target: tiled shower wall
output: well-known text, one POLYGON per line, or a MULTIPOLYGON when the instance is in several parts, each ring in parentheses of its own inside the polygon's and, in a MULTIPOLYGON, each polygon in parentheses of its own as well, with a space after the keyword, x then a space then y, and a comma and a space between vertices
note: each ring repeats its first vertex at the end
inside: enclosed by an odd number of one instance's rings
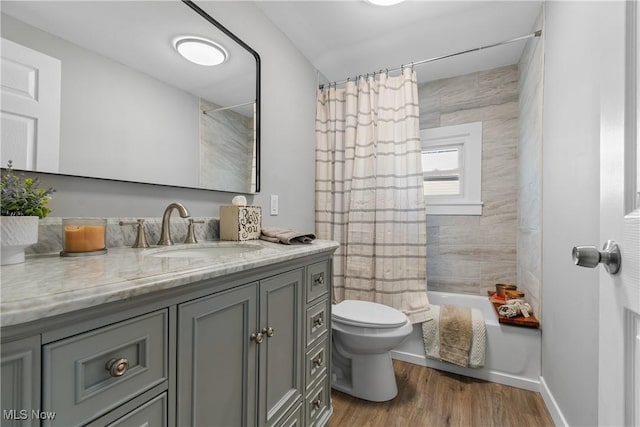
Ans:
MULTIPOLYGON (((519 64, 520 74, 520 96, 519 100, 520 132, 518 149, 519 163, 519 196, 518 217, 517 278, 518 285, 527 293, 527 300, 533 306, 535 314, 540 318, 541 278, 542 272, 541 261, 542 257, 541 248, 542 241, 541 226, 541 201, 542 183, 541 179, 542 161, 542 123, 544 38, 535 38, 528 41, 519 64)), ((542 29, 543 14, 541 14, 534 29, 542 29)))
POLYGON ((517 64, 457 77, 429 82, 419 86, 419 99, 421 112, 420 123, 421 129, 483 121, 482 188, 483 212, 481 216, 459 216, 427 215, 427 288, 431 290, 480 295, 487 295, 487 290, 495 288, 495 283, 516 283, 516 257, 518 222, 518 111, 519 73, 517 64))

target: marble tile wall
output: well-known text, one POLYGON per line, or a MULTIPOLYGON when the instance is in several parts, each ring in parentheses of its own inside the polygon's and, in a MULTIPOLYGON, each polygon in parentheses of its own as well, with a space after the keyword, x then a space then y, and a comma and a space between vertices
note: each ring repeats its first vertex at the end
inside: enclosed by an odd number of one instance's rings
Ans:
MULTIPOLYGON (((42 254, 62 251, 62 217, 48 217, 39 221, 39 228, 38 243, 27 248, 26 254, 42 254)), ((107 218, 107 239, 106 244, 107 248, 132 246, 135 241, 137 232, 137 225, 119 225, 119 221, 128 222, 134 222, 139 218, 107 218)), ((214 240, 219 240, 219 218, 193 218, 197 220, 204 220, 204 224, 195 224, 195 233, 197 241, 214 240)), ((147 240, 150 245, 155 245, 160 239, 162 218, 151 217, 153 218, 144 218, 147 240)), ((174 214, 171 219, 171 233, 174 243, 182 243, 186 237, 188 221, 174 214)))
POLYGON ((252 179, 254 140, 253 118, 244 116, 232 110, 214 111, 221 107, 201 98, 200 103, 201 110, 211 111, 207 114, 200 116, 200 185, 205 188, 212 188, 223 189, 227 191, 250 192, 252 179))
MULTIPOLYGON (((541 38, 529 39, 519 63, 520 77, 520 88, 519 109, 520 123, 518 151, 519 163, 519 190, 517 242, 517 282, 527 295, 527 299, 531 304, 537 317, 540 318, 541 282, 542 271, 541 262, 542 255, 541 250, 542 237, 541 232, 541 202, 542 182, 541 178, 542 162, 542 115, 543 93, 544 30, 541 38)), ((534 29, 542 29, 544 16, 540 13, 534 29)))
POLYGON ((486 295, 488 289, 495 289, 495 283, 516 283, 517 264, 518 196, 518 113, 519 72, 517 64, 452 78, 429 82, 419 86, 419 97, 421 109, 421 129, 483 121, 482 188, 483 212, 481 216, 456 216, 427 215, 427 288, 431 290, 480 295, 486 295))

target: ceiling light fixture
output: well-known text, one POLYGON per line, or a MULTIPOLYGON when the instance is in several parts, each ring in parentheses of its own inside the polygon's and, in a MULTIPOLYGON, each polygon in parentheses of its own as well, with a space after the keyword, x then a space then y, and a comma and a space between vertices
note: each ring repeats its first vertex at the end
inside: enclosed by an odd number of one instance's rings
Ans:
POLYGON ((365 0, 372 4, 378 6, 390 6, 398 4, 404 1, 405 0, 365 0))
POLYGON ((173 43, 176 50, 186 59, 194 63, 205 66, 211 66, 218 65, 226 61, 228 55, 225 49, 220 45, 210 40, 204 38, 193 36, 185 36, 176 38, 173 43))

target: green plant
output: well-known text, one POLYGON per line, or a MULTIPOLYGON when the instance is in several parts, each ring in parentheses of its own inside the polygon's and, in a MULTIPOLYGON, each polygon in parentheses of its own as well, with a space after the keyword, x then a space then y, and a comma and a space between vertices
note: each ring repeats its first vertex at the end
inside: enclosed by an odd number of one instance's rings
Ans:
POLYGON ((21 173, 19 176, 14 173, 12 162, 10 159, 7 164, 7 168, 3 170, 0 182, 1 199, 0 212, 1 216, 38 216, 40 219, 46 217, 52 210, 46 206, 48 202, 51 198, 50 195, 55 191, 53 188, 45 189, 39 188, 40 183, 38 178, 33 179, 25 176, 21 173))

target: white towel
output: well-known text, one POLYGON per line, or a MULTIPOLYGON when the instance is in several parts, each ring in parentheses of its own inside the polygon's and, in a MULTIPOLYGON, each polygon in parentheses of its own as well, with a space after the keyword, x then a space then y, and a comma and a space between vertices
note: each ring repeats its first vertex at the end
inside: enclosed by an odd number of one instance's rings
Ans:
MULTIPOLYGON (((469 358, 469 368, 478 368, 483 367, 485 363, 486 343, 486 329, 484 319, 480 310, 472 308, 471 313, 473 334, 469 358)), ((431 305, 431 311, 433 315, 433 319, 422 324, 423 335, 426 357, 437 360, 443 360, 440 358, 439 325, 440 306, 436 305, 431 305)))

